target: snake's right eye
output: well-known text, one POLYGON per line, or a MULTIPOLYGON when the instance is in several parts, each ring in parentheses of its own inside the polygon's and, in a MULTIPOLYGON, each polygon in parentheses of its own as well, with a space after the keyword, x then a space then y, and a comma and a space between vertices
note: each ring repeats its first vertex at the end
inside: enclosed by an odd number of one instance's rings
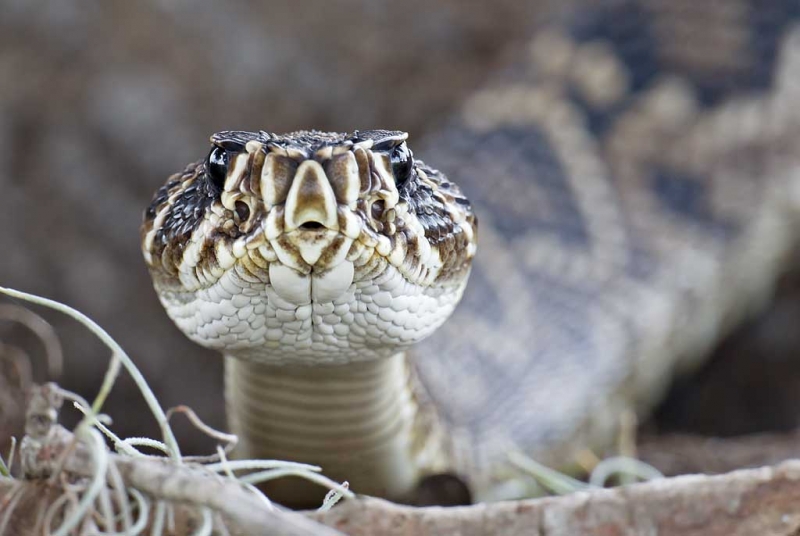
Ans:
POLYGON ((229 156, 228 151, 220 147, 214 146, 208 156, 206 163, 206 173, 211 182, 221 190, 223 189, 227 174, 229 162, 229 156))

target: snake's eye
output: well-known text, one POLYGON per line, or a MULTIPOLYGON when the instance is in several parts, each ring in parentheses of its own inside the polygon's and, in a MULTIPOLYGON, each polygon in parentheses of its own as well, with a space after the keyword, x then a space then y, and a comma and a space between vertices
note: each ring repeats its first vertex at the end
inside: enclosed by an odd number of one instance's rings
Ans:
POLYGON ((227 174, 229 161, 229 156, 228 151, 215 145, 212 149, 207 158, 206 167, 206 173, 212 183, 220 189, 223 189, 227 174))
POLYGON ((403 185, 410 177, 413 171, 413 155, 405 143, 401 143, 392 150, 390 158, 396 186, 399 187, 403 185))

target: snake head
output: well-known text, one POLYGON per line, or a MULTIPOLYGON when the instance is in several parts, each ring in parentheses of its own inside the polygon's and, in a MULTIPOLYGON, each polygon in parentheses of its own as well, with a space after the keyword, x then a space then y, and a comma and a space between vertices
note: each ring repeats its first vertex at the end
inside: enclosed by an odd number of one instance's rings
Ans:
POLYGON ((477 222, 469 203, 454 183, 412 156, 403 132, 375 130, 348 134, 302 131, 281 135, 264 132, 221 132, 213 135, 207 156, 174 175, 159 189, 145 215, 141 230, 143 253, 161 302, 178 327, 198 343, 237 356, 267 362, 345 362, 388 355, 427 336, 449 316, 461 296, 475 251, 477 222))

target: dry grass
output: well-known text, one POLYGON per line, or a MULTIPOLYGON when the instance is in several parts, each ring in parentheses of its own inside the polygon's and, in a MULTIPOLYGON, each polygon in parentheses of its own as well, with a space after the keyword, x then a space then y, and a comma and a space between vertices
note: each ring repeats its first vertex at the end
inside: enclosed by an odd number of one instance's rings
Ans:
MULTIPOLYGON (((287 476, 299 476, 331 489, 320 509, 325 511, 343 497, 354 497, 345 484, 339 484, 325 477, 318 466, 275 460, 229 460, 227 456, 236 443, 236 437, 210 428, 189 408, 181 406, 165 412, 131 358, 101 327, 80 312, 58 302, 10 289, 0 287, 1 294, 59 311, 77 320, 94 333, 112 352, 103 383, 91 403, 53 383, 42 386, 30 385, 30 373, 21 372, 19 384, 30 388, 24 439, 5 459, 0 457, 0 509, 0 535, 4 534, 22 516, 29 512, 34 529, 29 533, 50 536, 114 534, 119 536, 189 534, 228 534, 230 527, 241 527, 268 519, 302 528, 303 523, 272 503, 255 486, 262 482, 287 476), (107 426, 110 421, 102 412, 103 405, 123 368, 135 381, 161 431, 161 438, 120 438, 107 426), (184 415, 200 430, 217 440, 217 452, 203 457, 183 457, 169 421, 176 414, 184 415), (74 430, 68 431, 58 424, 58 413, 65 400, 84 415, 74 430), (32 483, 45 483, 51 493, 26 495, 32 483), (24 497, 41 503, 35 505, 25 504, 24 497), (147 454, 143 449, 159 451, 160 455, 147 454), (209 489, 216 489, 217 496, 209 495, 209 489)), ((26 325, 33 325, 52 355, 59 355, 50 367, 52 373, 60 367, 60 353, 54 351, 50 336, 33 313, 27 312, 26 325)))
MULTIPOLYGON (((24 534, 54 536, 105 534, 128 536, 147 534, 156 536, 252 533, 253 527, 282 526, 288 534, 315 534, 336 533, 274 505, 255 486, 263 482, 292 475, 305 478, 330 489, 319 511, 325 512, 343 497, 354 497, 347 487, 322 476, 320 466, 273 460, 229 460, 229 455, 238 438, 209 427, 190 408, 183 406, 164 411, 134 362, 104 330, 85 315, 59 302, 1 287, 2 294, 62 312, 83 324, 111 349, 111 358, 102 384, 91 403, 53 383, 37 386, 31 383, 30 361, 17 352, 12 352, 17 392, 29 389, 24 440, 5 457, 0 457, 0 534, 20 534, 15 527, 22 518, 33 528, 24 534), (134 379, 161 431, 161 438, 119 438, 109 427, 110 420, 101 410, 123 368, 134 379), (183 456, 169 422, 176 415, 183 415, 199 430, 218 441, 217 452, 201 457, 183 456), (58 425, 58 415, 65 400, 84 416, 71 432, 58 425)), ((622 484, 663 477, 657 470, 635 459, 634 425, 621 427, 620 452, 625 455, 602 461, 588 455, 584 464, 590 473, 588 484, 547 468, 520 453, 510 453, 509 460, 523 474, 531 475, 547 493, 564 494, 603 487, 610 479, 622 484)), ((63 358, 54 333, 40 317, 22 307, 0 305, 0 316, 23 323, 42 340, 49 356, 48 372, 52 375, 60 370, 63 358)))

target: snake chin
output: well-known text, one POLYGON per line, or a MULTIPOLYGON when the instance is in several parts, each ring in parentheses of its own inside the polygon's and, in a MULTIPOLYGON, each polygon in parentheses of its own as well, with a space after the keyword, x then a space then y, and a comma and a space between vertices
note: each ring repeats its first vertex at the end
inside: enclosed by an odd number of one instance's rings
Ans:
POLYGON ((346 261, 324 270, 313 270, 307 275, 278 263, 270 264, 269 271, 270 280, 276 294, 288 302, 299 306, 311 303, 332 303, 338 299, 350 289, 354 276, 354 264, 346 261))
POLYGON ((466 281, 456 286, 425 287, 411 283, 394 267, 386 263, 383 271, 372 278, 359 280, 353 278, 356 268, 353 262, 345 261, 328 270, 303 274, 279 262, 271 263, 268 269, 269 281, 256 281, 239 265, 224 273, 218 281, 207 288, 191 292, 161 289, 159 296, 170 317, 187 336, 200 345, 222 351, 228 355, 254 362, 277 365, 344 364, 386 358, 429 336, 449 317, 460 298, 466 281))

